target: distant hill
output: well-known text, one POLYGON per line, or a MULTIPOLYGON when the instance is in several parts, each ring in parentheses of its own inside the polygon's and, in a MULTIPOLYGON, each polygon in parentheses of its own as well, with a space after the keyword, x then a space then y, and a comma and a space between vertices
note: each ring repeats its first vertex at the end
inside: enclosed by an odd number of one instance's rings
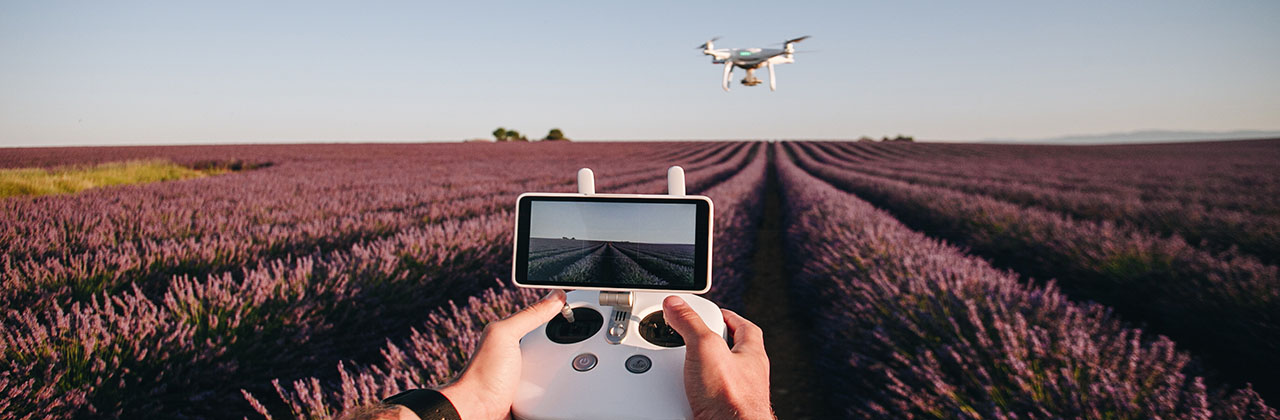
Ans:
POLYGON ((1119 133, 1076 135, 1037 139, 987 139, 979 141, 986 143, 1052 144, 1103 144, 1181 142, 1220 140, 1236 140, 1251 139, 1280 138, 1280 131, 1252 130, 1242 130, 1222 132, 1198 131, 1143 130, 1119 133))

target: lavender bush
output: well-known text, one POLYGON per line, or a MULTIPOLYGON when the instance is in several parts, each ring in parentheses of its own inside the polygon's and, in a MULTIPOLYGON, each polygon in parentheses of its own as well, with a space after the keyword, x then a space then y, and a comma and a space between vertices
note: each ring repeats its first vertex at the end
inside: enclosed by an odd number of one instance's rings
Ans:
POLYGON ((713 199, 714 205, 715 235, 713 239, 713 289, 703 296, 723 308, 740 311, 744 308, 743 296, 746 289, 746 282, 751 274, 749 270, 751 258, 755 250, 756 231, 761 222, 765 178, 769 163, 764 144, 758 144, 752 151, 751 162, 732 177, 701 193, 713 199))
MULTIPOLYGON (((470 298, 464 308, 451 303, 448 307, 440 308, 427 315, 427 321, 420 327, 415 327, 410 335, 398 344, 387 342, 381 351, 383 359, 380 363, 364 367, 349 367, 338 361, 339 387, 326 387, 323 381, 314 377, 296 380, 284 386, 279 379, 271 381, 276 394, 284 400, 289 418, 326 419, 334 417, 345 410, 378 401, 399 391, 445 383, 462 370, 479 340, 484 326, 491 322, 504 318, 537 300, 538 296, 533 290, 500 287, 487 290, 479 296, 470 298)), ((242 391, 244 397, 264 418, 274 418, 266 406, 250 392, 242 391)))
MULTIPOLYGON (((865 174, 982 195, 1024 206, 1032 206, 1062 213, 1073 218, 1114 222, 1166 236, 1179 235, 1192 244, 1205 243, 1205 249, 1221 252, 1234 248, 1270 263, 1280 260, 1280 219, 1275 215, 1209 207, 1197 200, 1180 197, 1176 199, 1162 199, 1145 190, 1143 195, 1118 191, 1091 191, 1082 189, 1080 184, 1091 185, 1088 181, 1080 183, 1075 173, 1057 169, 1046 170, 1043 160, 968 159, 961 161, 949 161, 944 173, 928 173, 938 164, 928 159, 914 159, 907 161, 869 159, 851 151, 849 144, 813 144, 828 154, 839 165, 865 174), (1036 166, 1037 176, 1010 180, 1007 173, 988 178, 991 165, 1013 173, 1025 173, 1031 170, 1014 165, 1036 166)), ((1178 177, 1162 177, 1187 183, 1192 190, 1203 193, 1221 193, 1212 187, 1201 185, 1206 179, 1198 172, 1178 177)), ((1164 168, 1181 168, 1185 162, 1197 156, 1175 156, 1156 161, 1164 168)), ((1266 199, 1255 194, 1236 191, 1232 195, 1236 202, 1266 199)), ((1273 164, 1267 184, 1280 184, 1280 165, 1273 164)), ((1097 161, 1099 157, 1085 158, 1075 157, 1069 163, 1076 165, 1097 161)), ((1280 142, 1275 142, 1276 148, 1280 152, 1280 142)))
POLYGON ((1210 390, 1190 366, 1188 357, 1165 338, 1125 327, 1099 305, 1071 303, 1051 285, 1033 287, 1020 285, 1014 275, 997 270, 955 248, 907 229, 888 214, 807 174, 780 151, 777 166, 785 202, 789 258, 800 292, 815 305, 807 310, 815 325, 813 340, 820 345, 814 353, 832 405, 842 416, 861 418, 1276 418, 1278 414, 1248 388, 1228 394, 1210 390))
POLYGON ((809 155, 821 152, 809 147, 791 145, 798 165, 830 183, 887 209, 906 224, 972 248, 975 253, 991 259, 996 265, 1013 268, 1021 274, 1042 279, 1057 278, 1063 290, 1073 297, 1098 301, 1114 308, 1126 319, 1150 325, 1153 330, 1170 336, 1240 382, 1251 382, 1266 396, 1279 384, 1273 372, 1280 371, 1280 362, 1273 355, 1280 353, 1280 283, 1276 268, 1244 256, 1223 259, 1194 248, 1177 238, 1161 238, 1103 223, 1073 220, 1052 212, 1023 207, 986 197, 867 175, 823 163, 809 155))
POLYGON ((1036 186, 1067 192, 1104 193, 1123 201, 1173 202, 1196 205, 1215 211, 1233 211, 1263 215, 1280 215, 1280 184, 1276 175, 1280 168, 1280 140, 1261 140, 1153 145, 1053 146, 966 144, 847 143, 831 145, 861 161, 872 162, 879 168, 910 170, 913 174, 1008 183, 1033 181, 1036 186))

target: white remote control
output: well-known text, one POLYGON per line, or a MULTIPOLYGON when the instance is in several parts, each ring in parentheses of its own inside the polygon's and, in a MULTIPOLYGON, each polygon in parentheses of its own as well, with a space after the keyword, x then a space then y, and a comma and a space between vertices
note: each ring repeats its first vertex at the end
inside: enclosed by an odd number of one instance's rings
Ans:
MULTIPOLYGON (((512 410, 516 418, 528 420, 559 419, 684 419, 693 417, 683 384, 685 349, 683 339, 662 320, 662 302, 670 293, 635 292, 631 312, 623 312, 617 307, 599 305, 599 292, 581 290, 568 293, 568 303, 577 318, 571 323, 559 316, 523 337, 520 343, 522 358, 522 376, 512 410), (615 345, 609 337, 615 316, 628 332, 615 345)), ((719 306, 699 296, 688 294, 673 294, 682 298, 698 313, 709 328, 724 337, 726 329, 719 306)))

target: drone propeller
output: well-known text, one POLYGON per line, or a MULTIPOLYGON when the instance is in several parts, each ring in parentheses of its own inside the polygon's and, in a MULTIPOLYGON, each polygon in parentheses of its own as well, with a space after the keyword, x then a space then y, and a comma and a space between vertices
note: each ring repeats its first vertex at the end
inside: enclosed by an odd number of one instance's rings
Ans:
POLYGON ((811 37, 808 35, 797 38, 788 40, 784 42, 784 45, 799 42, 811 37))
POLYGON ((714 37, 703 44, 697 47, 694 48, 698 49, 707 49, 709 45, 715 42, 721 38, 717 36, 718 37, 714 37))
POLYGON ((769 46, 786 46, 784 45, 802 41, 810 37, 806 35, 798 38, 792 39, 777 43, 769 44, 769 46))

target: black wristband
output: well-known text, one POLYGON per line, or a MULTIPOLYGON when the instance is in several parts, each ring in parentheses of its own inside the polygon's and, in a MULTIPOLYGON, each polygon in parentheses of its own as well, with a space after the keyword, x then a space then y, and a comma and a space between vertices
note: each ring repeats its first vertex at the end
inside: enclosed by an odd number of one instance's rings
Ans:
POLYGON ((423 420, 461 420, 460 416, 450 401, 438 391, 430 389, 413 389, 400 392, 383 400, 383 404, 395 404, 407 407, 423 420))

